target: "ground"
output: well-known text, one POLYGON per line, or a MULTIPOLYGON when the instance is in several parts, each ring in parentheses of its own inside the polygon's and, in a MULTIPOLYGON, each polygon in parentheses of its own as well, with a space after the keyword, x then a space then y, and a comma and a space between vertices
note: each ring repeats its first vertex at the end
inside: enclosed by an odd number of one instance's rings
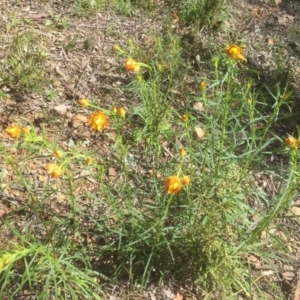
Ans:
MULTIPOLYGON (((227 4, 222 14, 214 16, 214 24, 195 32, 190 32, 188 27, 181 24, 181 20, 175 17, 173 7, 161 1, 154 1, 154 8, 144 13, 142 8, 136 8, 126 15, 126 8, 98 10, 81 7, 74 1, 2 1, 0 22, 1 36, 0 51, 1 63, 9 56, 11 63, 3 73, 12 78, 0 79, 0 133, 2 140, 7 139, 6 128, 12 123, 24 121, 41 130, 47 130, 47 138, 54 143, 59 139, 64 140, 66 149, 72 144, 80 144, 81 151, 100 153, 104 160, 115 160, 109 150, 115 141, 115 129, 108 128, 106 139, 99 139, 85 124, 87 120, 85 109, 77 106, 77 99, 86 97, 94 100, 105 109, 110 110, 114 106, 128 108, 134 107, 136 101, 131 92, 120 88, 130 82, 130 75, 123 73, 123 58, 117 56, 113 48, 116 45, 126 49, 129 40, 145 49, 154 43, 154 33, 164 34, 172 30, 186 47, 186 57, 193 62, 193 68, 185 79, 192 85, 197 83, 196 78, 205 76, 207 70, 202 68, 204 62, 209 60, 214 51, 229 43, 242 43, 247 61, 244 67, 254 70, 257 77, 256 85, 267 83, 271 84, 280 77, 284 82, 287 63, 292 77, 291 84, 294 91, 294 98, 300 100, 299 92, 300 86, 300 5, 299 1, 235 0, 227 4), (35 64, 31 66, 24 81, 16 75, 17 66, 14 61, 16 53, 23 58, 24 68, 32 62, 26 61, 26 51, 34 52, 37 48, 42 49, 44 54, 37 55, 35 64), (31 71, 37 72, 43 66, 41 72, 37 78, 31 71), (30 31, 30 36, 23 34, 30 31)), ((288 221, 284 220, 281 225, 287 230, 293 229, 295 235, 289 247, 295 247, 294 254, 288 257, 286 263, 276 267, 282 281, 273 283, 281 288, 265 291, 265 299, 299 299, 300 290, 298 237, 296 233, 299 228, 298 220, 293 219, 288 221)), ((28 201, 32 201, 20 186, 18 172, 13 172, 14 166, 4 164, 4 151, 0 158, 2 173, 0 208, 0 217, 5 218, 14 214, 19 227, 25 225, 26 211, 22 211, 28 201)), ((50 183, 43 167, 49 160, 50 148, 48 153, 41 151, 39 160, 19 162, 17 169, 35 186, 34 197, 48 184, 54 192, 47 202, 43 203, 44 209, 54 212, 62 218, 66 216, 70 205, 52 180, 50 183)), ((199 299, 199 291, 188 282, 179 283, 171 281, 160 286, 150 286, 143 292, 127 290, 126 282, 116 285, 103 284, 106 299, 174 299, 179 290, 183 291, 186 299, 199 299)), ((96 215, 100 210, 115 222, 113 214, 106 207, 94 208, 82 195, 87 192, 98 194, 99 183, 93 178, 99 170, 90 169, 84 170, 78 169, 76 175, 79 179, 74 187, 75 195, 81 202, 82 208, 96 215)), ((258 274, 270 274, 268 278, 272 281, 274 272, 271 265, 260 265, 257 257, 251 257, 258 274)), ((272 179, 262 174, 256 181, 257 185, 270 190, 270 195, 277 190, 272 179)), ((0 233, 0 247, 6 249, 8 239, 13 241, 14 237, 9 229, 4 226, 0 233)), ((278 130, 292 135, 296 129, 295 122, 288 123, 283 122, 278 130)), ((103 175, 113 182, 118 175, 118 164, 109 166, 109 172, 103 175)), ((135 172, 144 175, 151 171, 144 166, 135 172)), ((295 105, 291 114, 299 117, 299 106, 295 105)), ((182 107, 186 99, 181 99, 179 94, 177 106, 182 107)), ((143 159, 139 153, 131 159, 143 159)), ((208 299, 219 299, 217 294, 208 299)), ((87 233, 86 240, 94 238, 87 233)), ((276 161, 280 161, 280 157, 271 157, 276 161)), ((237 299, 247 299, 240 294, 237 299)), ((116 189, 120 183, 117 179, 115 184, 116 189)), ((36 223, 33 217, 31 227, 36 223)), ((22 154, 16 150, 15 156, 22 154)), ((90 240, 91 245, 97 241, 90 240)), ((146 56, 144 62, 148 64, 146 56)))

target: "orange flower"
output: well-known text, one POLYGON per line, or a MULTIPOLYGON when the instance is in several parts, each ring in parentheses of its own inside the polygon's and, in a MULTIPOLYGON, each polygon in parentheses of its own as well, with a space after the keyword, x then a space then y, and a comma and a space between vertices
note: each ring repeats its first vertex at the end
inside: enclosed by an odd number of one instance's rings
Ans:
POLYGON ((184 175, 181 179, 181 183, 184 185, 189 185, 190 181, 190 178, 188 176, 184 175))
POLYGON ((117 52, 121 51, 121 49, 118 45, 114 45, 113 48, 114 51, 117 52))
POLYGON ((116 114, 117 114, 118 110, 117 107, 113 107, 112 110, 113 113, 116 114))
POLYGON ((170 176, 166 178, 164 182, 165 191, 169 194, 174 194, 178 193, 181 189, 181 183, 180 179, 176 176, 170 176))
POLYGON ((117 112, 119 117, 125 117, 126 113, 126 110, 122 107, 118 108, 118 111, 117 112))
POLYGON ((234 59, 237 60, 243 60, 245 59, 243 55, 241 54, 242 50, 242 48, 236 45, 231 45, 227 47, 224 50, 224 51, 229 57, 234 59))
POLYGON ((297 149, 298 147, 298 140, 295 138, 291 136, 287 136, 289 137, 285 138, 285 142, 287 146, 291 147, 289 148, 297 149))
POLYGON ((139 63, 138 63, 131 58, 124 60, 124 66, 125 70, 129 72, 133 72, 138 73, 140 71, 140 67, 139 63))
POLYGON ((137 81, 142 81, 143 77, 139 75, 136 77, 137 81))
POLYGON ((206 87, 206 83, 203 81, 199 83, 198 86, 200 90, 202 90, 206 87))
POLYGON ((30 127, 24 127, 21 129, 24 134, 28 133, 30 131, 30 127))
POLYGON ((183 114, 181 117, 182 122, 184 122, 184 123, 188 121, 188 119, 189 119, 187 115, 183 114))
POLYGON ((12 138, 18 138, 20 136, 21 130, 17 125, 13 124, 11 125, 5 130, 8 135, 12 138))
POLYGON ((63 174, 63 173, 62 169, 58 166, 54 164, 49 164, 45 166, 45 167, 47 174, 53 178, 57 178, 63 174))
POLYGON ((93 161, 93 158, 91 157, 87 157, 86 162, 89 166, 93 161))
POLYGON ((86 107, 90 104, 89 103, 88 99, 85 98, 81 98, 77 101, 78 103, 81 107, 86 107))
POLYGON ((61 158, 62 156, 62 152, 59 150, 54 151, 51 155, 53 157, 57 158, 61 158))
POLYGON ((95 112, 89 116, 88 121, 88 125, 93 129, 96 131, 100 131, 108 125, 108 120, 106 115, 101 111, 97 111, 95 112))
POLYGON ((283 101, 284 100, 287 100, 289 98, 290 94, 288 94, 284 93, 282 96, 283 101))
POLYGON ((184 156, 186 155, 186 152, 184 148, 180 148, 179 151, 179 156, 183 157, 184 156))

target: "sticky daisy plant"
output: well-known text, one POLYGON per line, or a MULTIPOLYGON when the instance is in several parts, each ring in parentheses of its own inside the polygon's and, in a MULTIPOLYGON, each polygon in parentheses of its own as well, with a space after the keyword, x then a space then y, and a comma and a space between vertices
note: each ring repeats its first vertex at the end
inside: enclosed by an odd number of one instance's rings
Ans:
POLYGON ((50 163, 45 166, 46 174, 50 177, 54 179, 56 179, 62 176, 69 165, 74 161, 80 162, 84 162, 85 165, 91 165, 94 163, 94 159, 88 154, 84 153, 65 152, 65 153, 60 150, 56 150, 51 153, 52 160, 53 158, 53 163, 50 163))
POLYGON ((85 107, 89 106, 90 103, 88 99, 86 98, 81 98, 77 100, 77 102, 81 107, 85 107))
POLYGON ((184 148, 180 148, 179 151, 179 156, 182 157, 186 156, 186 152, 184 148))
POLYGON ((186 114, 183 114, 183 116, 182 114, 180 118, 183 123, 184 123, 188 122, 189 118, 186 114))
POLYGON ((118 54, 122 54, 120 55, 125 54, 127 53, 118 45, 114 45, 113 47, 113 51, 118 54))
POLYGON ((93 101, 93 99, 90 99, 86 97, 82 97, 78 99, 77 102, 78 105, 83 108, 89 108, 97 110, 101 110, 107 114, 107 111, 106 111, 98 106, 99 105, 95 105, 92 103, 97 101, 97 98, 96 101, 93 101))
POLYGON ((244 61, 245 59, 245 58, 242 53, 242 48, 240 46, 233 44, 234 45, 230 45, 224 48, 224 53, 229 57, 232 59, 239 61, 244 61))
POLYGON ((86 163, 87 165, 91 165, 94 161, 94 159, 90 156, 89 155, 86 159, 86 163))
POLYGON ((176 194, 180 192, 183 186, 188 186, 190 183, 190 177, 186 175, 185 175, 181 177, 181 178, 177 176, 168 176, 164 181, 164 188, 166 193, 169 194, 176 194))
POLYGON ((61 167, 55 164, 47 164, 45 167, 47 175, 54 179, 55 179, 63 175, 63 171, 61 167))
POLYGON ((126 115, 126 111, 124 107, 115 107, 115 105, 112 109, 112 113, 117 116, 121 118, 125 118, 126 115))
POLYGON ((11 138, 16 139, 20 137, 21 136, 26 136, 29 132, 30 131, 30 127, 20 127, 19 125, 12 123, 14 124, 9 125, 5 130, 6 134, 11 138))
POLYGON ((63 156, 63 152, 60 150, 56 150, 52 152, 51 156, 55 158, 62 158, 63 156))
POLYGON ((93 113, 88 117, 88 126, 92 128, 93 130, 98 131, 102 131, 108 124, 108 117, 101 111, 97 111, 93 113))
POLYGON ((199 90, 204 90, 206 87, 206 82, 204 81, 200 81, 202 82, 199 82, 197 86, 199 90))
POLYGON ((125 59, 123 62, 124 69, 128 72, 133 73, 140 73, 141 69, 141 67, 143 67, 147 68, 151 70, 151 67, 148 65, 137 61, 131 58, 127 58, 129 59, 125 59))
POLYGON ((178 152, 179 159, 178 164, 178 173, 175 175, 169 176, 165 178, 164 183, 164 188, 166 193, 169 194, 173 195, 178 193, 183 189, 181 188, 186 187, 190 185, 191 180, 189 176, 185 174, 184 169, 184 159, 183 159, 186 155, 187 154, 185 149, 184 148, 180 148, 178 152), (184 173, 183 174, 183 175, 180 174, 184 173))
MULTIPOLYGON (((124 70, 130 73, 134 73, 139 74, 141 70, 141 67, 143 67, 151 69, 150 66, 141 62, 139 62, 135 59, 130 56, 130 54, 123 49, 118 45, 114 45, 113 47, 113 51, 119 55, 125 58, 123 62, 123 66, 124 70)), ((129 45, 133 50, 134 46, 132 40, 129 40, 129 45)))
POLYGON ((189 185, 191 180, 189 176, 185 175, 180 179, 182 185, 187 186, 189 185))
POLYGON ((166 177, 164 181, 164 188, 166 193, 169 194, 176 194, 180 192, 184 186, 186 187, 190 185, 191 180, 189 176, 185 174, 180 176, 180 174, 182 174, 184 170, 184 159, 183 159, 187 154, 185 149, 184 148, 180 148, 178 152, 179 159, 178 170, 179 170, 177 174, 178 175, 174 175, 166 177))
POLYGON ((299 146, 299 140, 292 136, 287 136, 284 140, 285 143, 287 147, 288 147, 294 150, 297 150, 299 146))
POLYGON ((43 147, 46 147, 48 143, 47 142, 44 136, 39 134, 34 130, 32 126, 25 126, 25 127, 15 124, 10 124, 5 130, 5 132, 8 138, 11 138, 16 140, 18 139, 22 143, 34 144, 38 144, 42 150, 43 147))
POLYGON ((131 58, 127 58, 129 59, 124 60, 123 64, 124 66, 124 68, 127 72, 138 73, 140 72, 140 63, 139 63, 131 58))
POLYGON ((170 176, 166 178, 164 182, 164 186, 166 193, 171 194, 176 194, 181 191, 182 187, 180 178, 176 176, 170 176))
POLYGON ((93 131, 100 132, 102 131, 108 126, 109 122, 109 117, 112 116, 117 116, 120 118, 125 118, 126 114, 126 111, 124 107, 114 107, 110 110, 103 109, 98 106, 93 104, 88 98, 81 98, 77 100, 77 104, 82 107, 84 108, 88 108, 95 109, 95 111, 89 114, 87 124, 93 131))
POLYGON ((15 139, 19 137, 20 137, 21 133, 21 129, 18 125, 14 124, 11 124, 11 125, 7 127, 5 131, 9 137, 15 139))

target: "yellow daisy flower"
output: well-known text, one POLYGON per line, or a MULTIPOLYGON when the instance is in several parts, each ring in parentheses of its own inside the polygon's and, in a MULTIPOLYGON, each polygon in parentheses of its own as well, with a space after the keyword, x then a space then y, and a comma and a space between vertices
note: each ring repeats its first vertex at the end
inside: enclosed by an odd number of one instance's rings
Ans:
POLYGON ((89 116, 88 120, 88 124, 92 129, 96 131, 100 131, 108 125, 108 119, 106 115, 101 111, 97 111, 95 112, 89 116))
POLYGON ((176 176, 170 176, 166 178, 164 182, 165 191, 169 194, 174 194, 178 193, 181 189, 181 180, 176 176))

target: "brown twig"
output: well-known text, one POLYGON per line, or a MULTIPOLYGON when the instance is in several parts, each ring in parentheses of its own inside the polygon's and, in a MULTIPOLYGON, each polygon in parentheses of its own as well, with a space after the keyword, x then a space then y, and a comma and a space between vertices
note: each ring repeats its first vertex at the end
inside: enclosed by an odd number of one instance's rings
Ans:
POLYGON ((300 298, 299 299, 300 284, 300 279, 298 279, 294 295, 294 300, 299 300, 300 298))

